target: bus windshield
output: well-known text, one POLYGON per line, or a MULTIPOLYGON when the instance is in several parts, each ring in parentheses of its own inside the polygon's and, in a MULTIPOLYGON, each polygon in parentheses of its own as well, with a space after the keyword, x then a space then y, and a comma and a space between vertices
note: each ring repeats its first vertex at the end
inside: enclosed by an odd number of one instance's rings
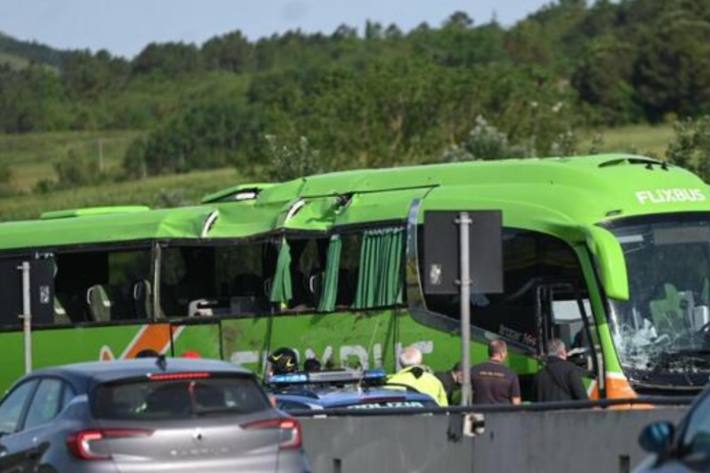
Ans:
POLYGON ((627 266, 630 296, 628 301, 610 300, 613 337, 623 368, 658 373, 695 373, 710 370, 710 215, 698 213, 628 220, 610 227, 622 246, 627 266))

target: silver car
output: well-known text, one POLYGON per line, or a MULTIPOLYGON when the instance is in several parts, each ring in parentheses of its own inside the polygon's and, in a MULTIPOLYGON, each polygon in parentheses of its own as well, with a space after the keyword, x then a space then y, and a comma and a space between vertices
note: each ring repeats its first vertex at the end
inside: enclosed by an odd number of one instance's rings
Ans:
POLYGON ((200 473, 255 472, 303 472, 309 469, 301 445, 301 429, 298 421, 273 408, 252 373, 231 364, 219 361, 161 358, 75 364, 35 372, 21 379, 0 402, 0 471, 31 471, 69 473, 144 473, 160 471, 200 473))

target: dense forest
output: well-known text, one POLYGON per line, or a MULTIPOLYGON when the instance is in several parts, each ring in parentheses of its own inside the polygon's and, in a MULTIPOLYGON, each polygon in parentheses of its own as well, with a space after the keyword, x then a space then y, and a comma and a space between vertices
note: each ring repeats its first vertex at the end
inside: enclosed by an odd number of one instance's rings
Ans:
POLYGON ((31 61, 26 67, 0 66, 0 133, 23 133, 39 131, 146 129, 127 149, 120 172, 107 176, 69 156, 57 165, 58 183, 42 183, 45 191, 65 179, 123 179, 228 166, 259 178, 282 179, 310 172, 358 167, 471 159, 565 154, 575 152, 575 130, 638 123, 656 123, 698 117, 710 112, 710 6, 710 0, 598 0, 590 4, 584 0, 558 0, 506 29, 492 19, 475 19, 456 11, 440 25, 422 24, 412 30, 371 22, 358 29, 344 24, 330 34, 306 34, 296 30, 250 42, 239 30, 213 38, 200 45, 179 43, 149 44, 130 61, 103 51, 58 52, 32 43, 25 52, 18 43, 0 35, 0 51, 24 55, 31 61))

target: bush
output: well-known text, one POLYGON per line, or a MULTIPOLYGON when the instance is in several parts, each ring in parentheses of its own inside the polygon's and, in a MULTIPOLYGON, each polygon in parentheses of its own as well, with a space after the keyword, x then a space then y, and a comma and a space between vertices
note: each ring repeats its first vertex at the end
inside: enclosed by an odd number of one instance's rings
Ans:
POLYGON ((669 162, 685 168, 697 174, 707 183, 710 178, 710 116, 705 115, 695 120, 689 119, 678 121, 674 126, 675 135, 673 139, 670 143, 666 151, 666 157, 669 162))
POLYGON ((488 122, 483 116, 477 116, 475 125, 461 143, 452 146, 445 150, 442 156, 442 161, 449 162, 480 160, 490 160, 519 157, 527 157, 531 153, 528 153, 525 147, 511 145, 507 134, 488 122))
POLYGON ((279 182, 319 173, 323 171, 320 160, 320 152, 311 147, 307 138, 303 136, 300 137, 297 143, 282 142, 274 135, 266 135, 265 138, 267 143, 269 164, 266 173, 268 179, 279 182))

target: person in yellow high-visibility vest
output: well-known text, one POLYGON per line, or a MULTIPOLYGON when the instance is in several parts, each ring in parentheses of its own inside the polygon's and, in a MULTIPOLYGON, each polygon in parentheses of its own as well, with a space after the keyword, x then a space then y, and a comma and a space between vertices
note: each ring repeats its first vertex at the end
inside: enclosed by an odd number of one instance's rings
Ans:
POLYGON ((416 346, 409 346, 402 350, 399 356, 399 361, 402 368, 399 372, 389 377, 387 381, 387 386, 390 387, 411 389, 420 393, 428 395, 440 406, 448 406, 446 392, 442 383, 431 371, 427 366, 423 365, 423 357, 421 352, 416 346))

